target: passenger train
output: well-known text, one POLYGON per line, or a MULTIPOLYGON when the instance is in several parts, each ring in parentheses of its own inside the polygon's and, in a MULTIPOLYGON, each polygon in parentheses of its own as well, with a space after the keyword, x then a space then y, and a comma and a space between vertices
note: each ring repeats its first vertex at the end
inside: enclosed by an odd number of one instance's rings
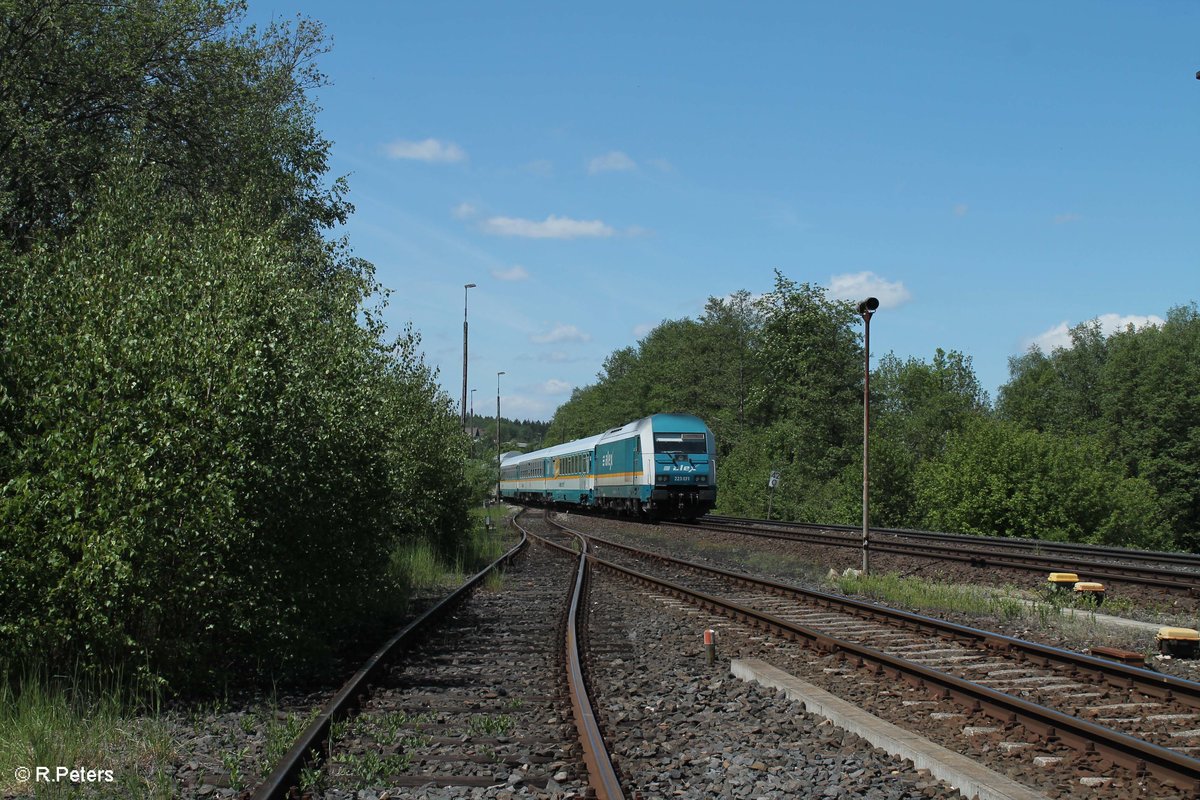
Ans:
POLYGON ((695 519, 710 510, 716 501, 716 451, 712 431, 698 417, 676 414, 655 414, 586 438, 527 453, 508 453, 501 457, 501 498, 521 503, 609 509, 656 517, 695 519))

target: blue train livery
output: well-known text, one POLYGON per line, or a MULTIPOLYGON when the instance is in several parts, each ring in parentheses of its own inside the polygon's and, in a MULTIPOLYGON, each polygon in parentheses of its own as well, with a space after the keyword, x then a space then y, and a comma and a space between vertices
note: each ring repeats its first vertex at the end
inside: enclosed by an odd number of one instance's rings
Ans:
POLYGON ((716 503, 716 451, 712 431, 698 417, 676 414, 656 414, 590 437, 528 453, 508 453, 501 457, 501 494, 504 499, 523 503, 610 509, 649 516, 693 519, 709 511, 716 503))

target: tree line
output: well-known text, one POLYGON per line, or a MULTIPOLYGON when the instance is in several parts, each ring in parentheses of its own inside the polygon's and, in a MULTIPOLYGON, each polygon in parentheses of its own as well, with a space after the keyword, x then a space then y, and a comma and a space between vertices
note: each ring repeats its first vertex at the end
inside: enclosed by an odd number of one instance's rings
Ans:
MULTIPOLYGON (((994 406, 974 375, 970 357, 939 348, 929 360, 882 355, 871 373, 871 503, 873 524, 1005 536, 1182 549, 1194 549, 1200 525, 1200 435, 1194 387, 1200 364, 1200 322, 1194 305, 1171 310, 1165 325, 1103 335, 1095 321, 1072 330, 1072 346, 1045 353, 1035 349, 1010 361, 1011 376, 994 406)), ((777 272, 773 290, 757 298, 745 290, 726 298, 711 298, 699 318, 664 321, 636 345, 612 352, 592 385, 577 389, 551 420, 545 443, 566 442, 654 412, 694 413, 713 428, 719 450, 719 511, 760 517, 767 511, 769 473, 778 470, 782 479, 772 501, 775 517, 852 525, 861 521, 863 385, 861 320, 850 303, 828 299, 820 287, 793 281, 777 272)))
POLYGON ((415 330, 388 338, 380 318, 386 294, 370 267, 329 231, 351 212, 344 181, 327 178, 328 143, 316 128, 311 92, 324 81, 314 62, 326 47, 319 24, 303 19, 261 30, 243 24, 243 4, 218 0, 139 0, 118 4, 51 1, 4 3, 0 28, 0 651, 6 659, 59 668, 130 666, 175 688, 201 688, 248 676, 286 676, 313 667, 364 618, 391 609, 388 557, 396 544, 423 538, 452 554, 467 527, 466 444, 454 408, 421 355, 415 330))

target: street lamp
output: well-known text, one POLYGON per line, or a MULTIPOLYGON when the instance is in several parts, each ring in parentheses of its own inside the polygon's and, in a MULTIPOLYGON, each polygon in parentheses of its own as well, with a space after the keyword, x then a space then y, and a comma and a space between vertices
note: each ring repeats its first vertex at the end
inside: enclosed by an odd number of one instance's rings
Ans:
POLYGON ((474 393, 478 390, 475 388, 470 389, 470 415, 472 422, 474 418, 473 403, 474 393))
POLYGON ((464 313, 463 336, 463 370, 462 393, 462 401, 460 406, 463 430, 465 431, 467 423, 467 393, 468 371, 468 333, 467 310, 467 298, 469 289, 476 288, 476 284, 472 283, 464 284, 464 313))
POLYGON ((505 375, 504 370, 497 372, 497 408, 496 441, 497 473, 497 503, 501 502, 501 478, 500 455, 500 421, 501 415, 500 392, 500 376, 505 375))
POLYGON ((870 297, 857 304, 857 310, 864 320, 865 326, 864 349, 864 389, 863 448, 862 553, 862 571, 864 575, 869 574, 869 494, 869 371, 870 343, 869 334, 871 317, 879 306, 878 298, 870 297))

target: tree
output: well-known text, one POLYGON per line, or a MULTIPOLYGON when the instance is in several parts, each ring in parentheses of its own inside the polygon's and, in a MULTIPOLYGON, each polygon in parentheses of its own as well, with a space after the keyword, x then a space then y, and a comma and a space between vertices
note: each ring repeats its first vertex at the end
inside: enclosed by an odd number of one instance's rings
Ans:
POLYGON ((1009 364, 1011 377, 1009 383, 1001 387, 997 410, 1001 417, 1040 431, 1099 433, 1101 426, 1104 366, 1108 357, 1107 341, 1097 319, 1076 326, 1070 330, 1071 347, 1056 347, 1048 357, 1035 346, 1022 356, 1010 358, 1009 364))
POLYGON ((1108 345, 1109 357, 1103 371, 1103 391, 1101 397, 1103 436, 1109 448, 1130 475, 1143 478, 1155 487, 1174 533, 1177 546, 1191 551, 1200 545, 1200 402, 1196 389, 1200 376, 1200 317, 1194 304, 1170 309, 1164 326, 1121 331, 1111 336, 1108 345))
MULTIPOLYGON (((917 527, 921 514, 915 503, 916 473, 920 464, 941 455, 948 439, 971 420, 989 413, 988 400, 973 371, 970 358, 954 351, 947 352, 938 347, 931 363, 913 358, 902 361, 891 353, 882 357, 872 376, 871 482, 870 480, 872 520, 881 525, 917 527)), ((862 459, 859 454, 842 477, 844 498, 842 515, 849 521, 861 513, 862 459)))
POLYGON ((783 478, 774 500, 781 516, 821 520, 833 515, 839 475, 854 458, 854 450, 861 446, 862 348, 852 326, 858 318, 848 302, 827 300, 823 288, 793 282, 776 271, 775 288, 756 303, 761 324, 756 333, 753 350, 755 383, 751 385, 745 406, 747 423, 753 427, 725 461, 719 496, 723 509, 760 514, 765 507, 766 481, 771 469, 777 469, 783 478))
POLYGON ((969 420, 959 433, 951 437, 944 454, 918 466, 916 485, 917 502, 925 512, 924 524, 934 529, 985 535, 1022 537, 1140 547, 1160 547, 1168 540, 1153 488, 1145 480, 1125 477, 1120 466, 1109 462, 1100 443, 1091 437, 1038 433, 1001 420, 979 417, 969 420))
POLYGON ((421 361, 413 334, 384 347, 378 313, 364 304, 378 292, 370 266, 338 246, 308 241, 304 257, 282 222, 264 228, 255 195, 197 201, 163 192, 154 171, 132 170, 106 175, 88 216, 64 239, 41 234, 23 254, 0 250, 0 383, 7 422, 0 444, 0 651, 10 658, 36 658, 53 667, 126 663, 184 686, 304 667, 387 601, 383 569, 397 540, 430 535, 446 546, 465 529, 464 442, 449 402, 421 361))
POLYGON ((125 3, 13 0, 0 8, 0 236, 23 251, 41 231, 64 235, 84 218, 102 184, 96 179, 114 164, 132 162, 157 171, 160 191, 198 198, 210 193, 236 194, 251 186, 271 220, 281 220, 289 234, 302 236, 344 221, 349 210, 342 181, 324 186, 329 144, 315 128, 315 109, 306 93, 324 81, 312 61, 325 47, 320 24, 307 20, 272 26, 260 34, 252 27, 239 32, 236 28, 244 13, 244 2, 219 0, 135 0, 125 3))

